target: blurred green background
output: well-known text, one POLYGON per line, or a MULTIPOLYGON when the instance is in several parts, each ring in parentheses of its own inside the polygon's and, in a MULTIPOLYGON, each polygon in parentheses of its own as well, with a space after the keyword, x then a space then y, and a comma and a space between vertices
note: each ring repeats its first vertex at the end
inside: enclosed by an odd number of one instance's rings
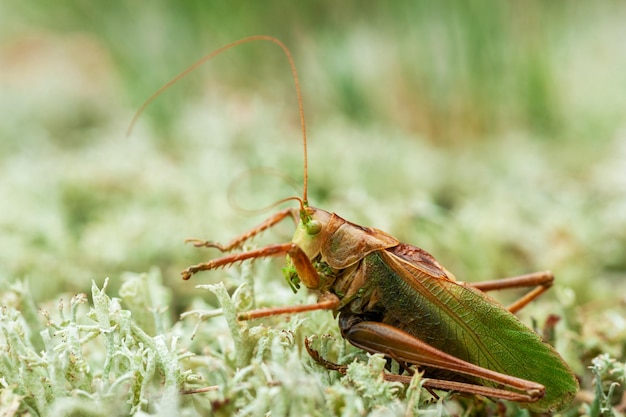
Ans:
MULTIPOLYGON (((257 33, 277 36, 291 48, 300 75, 309 135, 311 203, 360 224, 375 226, 431 252, 460 279, 472 281, 549 269, 556 273, 558 287, 547 296, 590 316, 623 306, 626 279, 626 4, 618 1, 601 2, 443 2, 274 1, 241 3, 208 1, 68 2, 63 3, 1 2, 0 11, 0 281, 28 278, 36 300, 58 299, 63 292, 87 291, 91 282, 109 276, 114 288, 122 271, 146 271, 157 265, 167 284, 179 296, 173 312, 185 309, 194 285, 179 281, 179 270, 215 254, 182 245, 185 237, 226 241, 261 221, 264 216, 247 217, 227 203, 229 185, 241 174, 257 167, 273 167, 300 182, 302 178, 301 138, 294 89, 286 59, 274 44, 248 43, 216 58, 163 94, 143 114, 130 137, 124 135, 135 110, 164 83, 204 55, 229 42, 257 33)), ((295 192, 273 175, 236 185, 234 198, 245 208, 258 209, 295 192)), ((625 325, 616 318, 598 332, 623 356, 625 325)), ((290 224, 265 237, 274 242, 289 240, 290 224)), ((220 272, 198 277, 197 282, 218 282, 220 272)), ((583 318, 576 328, 582 338, 586 328, 583 318)))
MULTIPOLYGON (((0 273, 4 278, 31 277, 38 292, 85 289, 90 279, 158 265, 170 276, 199 254, 180 245, 187 235, 227 239, 260 219, 244 218, 226 204, 226 189, 239 173, 261 165, 279 169, 301 181, 301 148, 293 85, 285 58, 273 44, 246 44, 212 61, 161 96, 148 108, 131 137, 123 137, 134 111, 161 85, 205 54, 229 42, 253 34, 275 35, 291 48, 301 77, 311 148, 311 200, 316 205, 385 229, 435 253, 459 275, 480 279, 537 268, 563 269, 558 278, 601 287, 603 280, 623 278, 626 267, 626 145, 623 138, 626 103, 625 5, 608 1, 601 5, 561 2, 526 2, 522 5, 491 2, 259 2, 233 6, 215 2, 72 2, 61 7, 23 2, 3 2, 0 11, 1 164, 0 273)), ((285 196, 272 187, 255 193, 256 208, 285 196)))

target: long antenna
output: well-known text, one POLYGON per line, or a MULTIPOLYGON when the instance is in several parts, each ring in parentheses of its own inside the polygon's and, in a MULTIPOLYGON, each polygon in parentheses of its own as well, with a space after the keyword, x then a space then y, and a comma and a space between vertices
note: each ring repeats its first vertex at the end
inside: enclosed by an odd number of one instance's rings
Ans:
POLYGON ((291 53, 284 43, 277 39, 271 36, 261 35, 257 35, 238 40, 228 44, 214 51, 200 59, 185 70, 176 76, 160 88, 142 104, 135 114, 126 132, 126 137, 130 136, 133 128, 138 118, 145 110, 149 104, 170 87, 214 57, 231 48, 244 43, 255 41, 268 41, 277 45, 281 48, 288 59, 295 85, 297 96, 303 140, 303 167, 304 171, 303 184, 303 197, 302 202, 304 206, 308 205, 307 191, 308 187, 308 159, 306 130, 304 113, 299 81, 296 69, 291 53))

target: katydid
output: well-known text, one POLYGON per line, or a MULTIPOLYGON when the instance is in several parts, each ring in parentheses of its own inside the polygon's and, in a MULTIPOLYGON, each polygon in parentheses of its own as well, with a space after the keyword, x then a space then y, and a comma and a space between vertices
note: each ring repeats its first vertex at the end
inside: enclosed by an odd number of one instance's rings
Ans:
MULTIPOLYGON (((425 250, 399 241, 384 231, 354 224, 331 212, 309 206, 307 196, 308 175, 306 130, 298 77, 291 54, 282 42, 270 36, 253 36, 228 44, 202 59, 164 86, 141 107, 137 115, 159 94, 192 70, 223 51, 245 42, 268 41, 278 45, 287 57, 295 84, 300 115, 304 156, 303 195, 284 199, 298 201, 298 207, 281 210, 256 227, 224 245, 215 242, 190 239, 194 246, 216 248, 225 255, 207 262, 189 267, 181 273, 185 281, 198 272, 229 266, 241 261, 284 255, 287 259, 286 278, 294 290, 303 285, 320 296, 316 304, 263 309, 240 313, 240 320, 323 309, 330 310, 337 316, 342 336, 355 346, 371 353, 381 353, 407 367, 414 365, 427 371, 424 386, 433 389, 450 390, 519 402, 534 411, 545 412, 559 411, 570 403, 579 389, 576 377, 556 350, 518 320, 514 313, 551 287, 554 275, 546 271, 516 277, 478 283, 466 283, 459 281, 425 250), (291 242, 270 245, 249 251, 226 254, 241 247, 248 240, 290 217, 297 225, 291 242), (533 289, 512 305, 504 307, 485 293, 492 290, 523 287, 533 289)), ((410 376, 386 374, 387 379, 409 382, 410 376)))

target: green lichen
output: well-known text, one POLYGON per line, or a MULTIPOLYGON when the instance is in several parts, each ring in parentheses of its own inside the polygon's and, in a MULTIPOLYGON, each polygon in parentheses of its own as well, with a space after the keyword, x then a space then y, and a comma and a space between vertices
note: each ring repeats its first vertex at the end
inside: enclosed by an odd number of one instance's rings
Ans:
POLYGON ((118 299, 110 298, 105 292, 108 279, 100 289, 94 282, 92 288, 93 305, 87 312, 84 307, 89 301, 84 293, 71 298, 68 316, 62 299, 55 315, 43 310, 41 316, 46 327, 39 333, 44 349, 37 351, 27 338, 27 330, 19 310, 4 306, 0 312, 1 342, 4 352, 0 368, 2 376, 3 394, 9 398, 6 410, 15 409, 15 403, 19 399, 18 413, 28 412, 32 416, 60 415, 56 413, 77 413, 79 409, 86 415, 101 416, 131 414, 160 410, 157 415, 165 408, 171 411, 178 410, 178 389, 191 375, 181 367, 180 362, 184 357, 177 352, 177 338, 161 334, 151 337, 135 323, 130 312, 121 308, 118 299))
MULTIPOLYGON (((228 203, 228 187, 239 174, 265 165, 302 181, 302 158, 293 87, 283 54, 271 45, 246 45, 231 51, 185 79, 150 105, 128 139, 123 134, 134 112, 160 85, 204 54, 245 34, 273 34, 291 47, 300 76, 309 133, 310 203, 361 225, 375 227, 429 251, 462 281, 479 281, 550 268, 556 275, 555 287, 520 312, 521 320, 546 335, 580 378, 582 392, 562 416, 624 415, 622 370, 626 359, 626 147, 624 143, 624 48, 626 8, 622 2, 500 2, 377 2, 312 0, 251 2, 246 7, 208 2, 170 3, 158 0, 150 3, 68 2, 62 8, 52 3, 0 2, 0 416, 216 415, 229 416, 530 415, 514 404, 441 393, 439 401, 421 387, 417 376, 408 388, 380 381, 380 361, 345 343, 330 312, 238 322, 235 314, 252 309, 315 302, 315 295, 291 291, 275 262, 263 261, 199 275, 191 283, 180 281, 180 270, 220 254, 182 245, 183 239, 197 236, 225 243, 262 220, 243 216, 228 203), (310 336, 322 357, 351 369, 347 376, 321 367, 308 356, 303 340, 310 336), (179 395, 180 391, 207 389, 204 393, 179 395)), ((292 194, 259 175, 245 193, 246 208, 257 209, 292 194)), ((289 241, 294 230, 287 221, 250 243, 251 247, 289 241)), ((494 294, 505 304, 520 294, 494 294)))

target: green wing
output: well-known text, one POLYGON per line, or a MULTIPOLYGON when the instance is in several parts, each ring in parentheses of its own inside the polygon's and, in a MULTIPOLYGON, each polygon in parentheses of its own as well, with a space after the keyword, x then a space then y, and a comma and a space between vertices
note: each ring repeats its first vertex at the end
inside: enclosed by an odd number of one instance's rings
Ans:
MULTIPOLYGON (((385 306, 393 324, 423 341, 445 352, 482 367, 542 384, 546 387, 546 397, 535 403, 529 404, 529 408, 538 411, 558 410, 570 403, 578 389, 578 383, 568 366, 554 349, 501 305, 480 291, 447 278, 445 273, 431 255, 420 249, 406 244, 402 244, 395 248, 372 253, 364 259, 368 275, 379 290, 380 302, 385 306)), ((486 385, 493 384, 487 381, 478 381, 486 385)))

